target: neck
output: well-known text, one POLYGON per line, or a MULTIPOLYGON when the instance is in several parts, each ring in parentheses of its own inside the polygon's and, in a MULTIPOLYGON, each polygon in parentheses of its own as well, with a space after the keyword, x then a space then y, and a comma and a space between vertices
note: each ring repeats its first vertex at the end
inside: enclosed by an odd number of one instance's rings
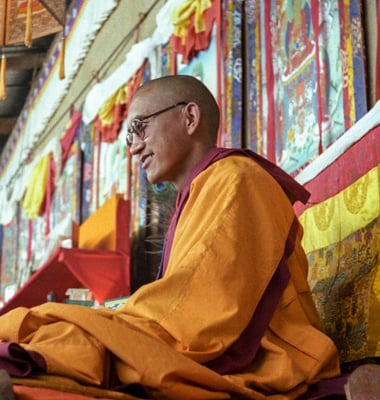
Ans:
POLYGON ((199 150, 193 152, 188 158, 186 170, 186 173, 182 174, 181 178, 177 182, 173 182, 178 192, 182 192, 183 189, 191 177, 192 173, 194 169, 206 156, 211 150, 211 149, 215 148, 215 145, 210 145, 208 146, 204 146, 199 150))

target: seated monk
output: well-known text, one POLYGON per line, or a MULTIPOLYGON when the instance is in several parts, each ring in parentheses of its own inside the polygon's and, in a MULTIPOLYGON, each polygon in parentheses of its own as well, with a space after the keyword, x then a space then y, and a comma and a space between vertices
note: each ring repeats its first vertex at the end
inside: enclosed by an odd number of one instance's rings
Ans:
MULTIPOLYGON (((122 307, 116 310, 88 308, 76 305, 48 303, 30 309, 18 307, 0 318, 0 339, 3 346, 12 346, 29 355, 39 375, 63 376, 87 386, 114 389, 118 387, 142 387, 154 397, 175 399, 252 398, 295 399, 306 393, 310 387, 318 382, 340 375, 338 353, 334 344, 323 332, 307 281, 307 260, 301 245, 302 230, 291 206, 296 201, 307 201, 309 194, 287 174, 271 163, 249 150, 216 148, 219 125, 219 111, 216 101, 203 83, 192 76, 168 76, 149 81, 138 89, 129 107, 127 143, 133 155, 139 159, 150 183, 172 182, 178 190, 176 209, 167 233, 159 275, 155 281, 139 288, 122 307)), ((0 365, 12 375, 17 375, 9 360, 0 365)))

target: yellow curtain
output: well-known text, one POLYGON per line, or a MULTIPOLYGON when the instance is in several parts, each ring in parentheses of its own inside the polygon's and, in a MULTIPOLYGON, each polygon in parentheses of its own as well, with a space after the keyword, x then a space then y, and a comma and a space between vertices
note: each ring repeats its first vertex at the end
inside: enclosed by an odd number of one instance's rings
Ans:
POLYGON ((185 45, 188 34, 188 30, 190 23, 191 16, 194 14, 194 23, 195 33, 203 32, 206 28, 205 24, 204 15, 205 10, 211 7, 212 3, 211 0, 188 0, 175 7, 171 16, 171 21, 174 26, 174 35, 181 38, 182 43, 185 45))
POLYGON ((126 86, 122 86, 107 100, 99 111, 98 116, 101 122, 103 127, 108 127, 112 125, 114 121, 115 117, 114 110, 116 105, 126 104, 126 86))
POLYGON ((367 225, 380 215, 379 184, 380 165, 371 170, 366 174, 336 195, 308 209, 300 216, 300 220, 304 228, 305 234, 303 242, 306 253, 323 248, 340 241, 359 229, 367 225))
MULTIPOLYGON (((380 262, 379 258, 380 210, 380 165, 377 165, 338 193, 307 209, 300 217, 304 230, 303 244, 306 251, 309 263, 308 279, 316 306, 323 323, 324 330, 333 339, 339 350, 341 362, 345 363, 366 358, 380 356, 380 262)), ((339 174, 345 174, 344 169, 340 169, 339 174)))
POLYGON ((29 178, 27 186, 26 193, 21 205, 26 214, 29 218, 34 218, 38 216, 43 201, 46 193, 48 174, 50 155, 45 155, 47 156, 42 157, 39 161, 34 167, 29 178))

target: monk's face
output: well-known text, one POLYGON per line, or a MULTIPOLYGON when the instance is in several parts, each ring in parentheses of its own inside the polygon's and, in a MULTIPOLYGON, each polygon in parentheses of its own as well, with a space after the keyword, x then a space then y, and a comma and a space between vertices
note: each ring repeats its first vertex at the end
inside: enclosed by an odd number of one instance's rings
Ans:
POLYGON ((149 91, 144 91, 134 97, 128 111, 128 125, 130 133, 130 139, 133 139, 131 146, 131 153, 138 157, 146 173, 148 181, 155 184, 166 181, 171 181, 178 189, 182 186, 188 174, 191 149, 191 137, 187 134, 186 121, 186 104, 180 103, 180 101, 171 102, 167 99, 155 96, 150 96, 149 91), (156 115, 147 118, 145 117, 155 114, 156 115))

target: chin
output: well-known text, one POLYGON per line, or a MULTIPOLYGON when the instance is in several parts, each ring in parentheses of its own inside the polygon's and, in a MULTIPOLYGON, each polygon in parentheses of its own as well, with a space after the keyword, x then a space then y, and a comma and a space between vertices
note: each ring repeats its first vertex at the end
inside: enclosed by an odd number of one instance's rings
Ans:
POLYGON ((158 179, 158 178, 149 174, 147 174, 147 179, 150 184, 158 184, 163 182, 163 180, 162 179, 158 179))

